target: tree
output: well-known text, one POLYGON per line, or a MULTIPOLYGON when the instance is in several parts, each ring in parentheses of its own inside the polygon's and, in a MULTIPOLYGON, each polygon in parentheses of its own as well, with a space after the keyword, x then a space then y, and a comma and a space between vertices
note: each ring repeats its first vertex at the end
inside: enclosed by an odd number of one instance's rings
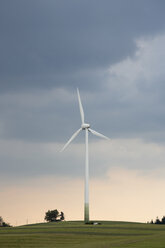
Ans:
POLYGON ((157 216, 155 223, 156 224, 161 224, 161 222, 157 216))
POLYGON ((60 220, 63 221, 65 219, 64 214, 62 211, 60 215, 60 220))
POLYGON ((3 226, 3 219, 0 215, 0 226, 3 226))
POLYGON ((151 220, 150 224, 154 224, 153 220, 151 220))
POLYGON ((45 214, 45 220, 49 222, 57 221, 57 217, 59 216, 59 213, 57 209, 53 210, 48 210, 45 214))
POLYGON ((0 216, 0 227, 11 227, 10 224, 4 222, 3 218, 0 216))
POLYGON ((165 217, 164 215, 161 221, 162 224, 165 224, 165 217))

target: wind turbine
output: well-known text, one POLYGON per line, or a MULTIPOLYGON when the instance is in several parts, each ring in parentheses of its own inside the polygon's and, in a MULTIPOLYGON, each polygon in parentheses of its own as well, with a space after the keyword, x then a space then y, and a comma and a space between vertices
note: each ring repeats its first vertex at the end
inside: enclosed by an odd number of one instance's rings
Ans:
POLYGON ((84 112, 78 88, 77 87, 77 92, 79 105, 81 118, 82 125, 81 123, 81 128, 76 131, 64 146, 61 150, 61 152, 69 145, 80 132, 80 131, 84 130, 85 132, 85 194, 84 211, 84 221, 86 224, 89 223, 89 164, 88 147, 88 132, 90 132, 95 135, 105 139, 109 140, 109 138, 95 131, 90 128, 90 124, 85 123, 84 116, 84 112))

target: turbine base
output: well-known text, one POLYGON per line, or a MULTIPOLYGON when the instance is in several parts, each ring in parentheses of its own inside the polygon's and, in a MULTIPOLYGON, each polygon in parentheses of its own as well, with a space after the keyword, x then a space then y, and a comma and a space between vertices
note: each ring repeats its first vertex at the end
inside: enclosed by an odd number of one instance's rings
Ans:
POLYGON ((85 224, 88 224, 89 222, 89 203, 85 203, 84 208, 84 220, 85 224))

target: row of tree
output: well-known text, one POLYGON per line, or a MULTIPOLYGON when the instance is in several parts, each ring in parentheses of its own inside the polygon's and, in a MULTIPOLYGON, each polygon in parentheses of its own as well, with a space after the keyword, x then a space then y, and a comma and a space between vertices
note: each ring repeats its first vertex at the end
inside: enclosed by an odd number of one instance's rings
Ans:
POLYGON ((161 220, 157 217, 155 221, 151 220, 151 222, 149 223, 154 224, 165 224, 165 216, 163 216, 161 220))
POLYGON ((63 212, 58 213, 60 212, 56 209, 54 210, 48 210, 45 214, 45 220, 49 222, 58 221, 63 221, 65 219, 64 214, 63 212))

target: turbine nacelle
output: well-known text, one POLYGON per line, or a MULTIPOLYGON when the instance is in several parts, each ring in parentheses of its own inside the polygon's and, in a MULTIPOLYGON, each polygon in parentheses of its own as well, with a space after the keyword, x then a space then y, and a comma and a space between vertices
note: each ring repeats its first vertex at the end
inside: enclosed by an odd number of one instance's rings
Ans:
POLYGON ((101 138, 103 138, 109 140, 109 138, 99 133, 94 130, 93 131, 90 127, 90 124, 84 122, 84 113, 83 108, 80 97, 79 91, 77 88, 77 92, 79 104, 81 119, 82 126, 81 124, 81 126, 71 137, 61 150, 61 153, 64 149, 65 151, 65 149, 74 139, 82 130, 87 130, 92 133, 92 134, 97 136, 101 138))
POLYGON ((81 127, 84 131, 86 128, 88 128, 86 129, 90 128, 90 124, 84 123, 81 125, 81 127))

